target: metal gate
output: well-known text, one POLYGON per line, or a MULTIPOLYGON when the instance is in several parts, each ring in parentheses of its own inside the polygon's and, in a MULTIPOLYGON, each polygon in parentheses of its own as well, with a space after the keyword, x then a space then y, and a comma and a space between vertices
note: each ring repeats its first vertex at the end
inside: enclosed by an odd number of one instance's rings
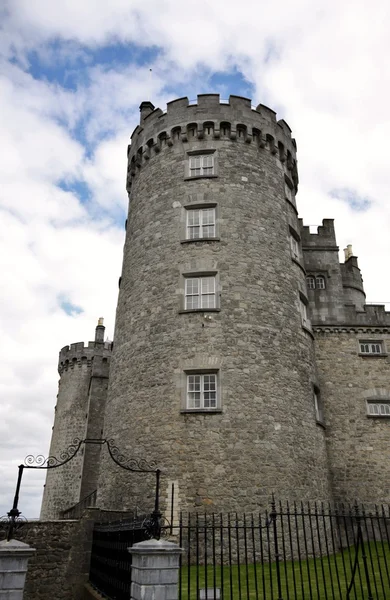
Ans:
POLYGON ((131 575, 131 555, 127 549, 134 544, 149 539, 150 535, 146 528, 147 518, 143 516, 128 520, 95 525, 93 532, 93 537, 89 580, 92 586, 105 596, 113 600, 126 600, 130 599, 131 575))

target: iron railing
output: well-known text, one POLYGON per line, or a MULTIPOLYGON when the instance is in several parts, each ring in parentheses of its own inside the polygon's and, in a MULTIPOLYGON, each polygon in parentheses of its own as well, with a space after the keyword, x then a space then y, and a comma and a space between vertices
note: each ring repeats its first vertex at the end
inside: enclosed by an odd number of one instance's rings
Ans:
POLYGON ((70 519, 80 519, 85 509, 92 508, 96 507, 97 491, 98 490, 94 490, 93 492, 85 497, 79 502, 72 506, 60 512, 60 518, 65 520, 70 519))
POLYGON ((219 599, 228 600, 390 600, 390 507, 375 507, 369 512, 362 506, 333 506, 321 504, 273 504, 269 512, 262 514, 182 514, 179 523, 173 529, 184 552, 181 561, 179 581, 179 600, 219 599))

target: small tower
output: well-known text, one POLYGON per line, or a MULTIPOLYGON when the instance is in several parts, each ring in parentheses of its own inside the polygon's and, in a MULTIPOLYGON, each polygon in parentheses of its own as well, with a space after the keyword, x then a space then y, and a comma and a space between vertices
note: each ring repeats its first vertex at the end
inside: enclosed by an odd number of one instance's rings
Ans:
MULTIPOLYGON (((85 346, 83 342, 75 343, 61 349, 59 356, 58 371, 60 375, 59 386, 50 451, 50 455, 59 459, 76 438, 80 440, 87 438, 100 438, 102 433, 112 342, 104 342, 104 330, 103 319, 99 318, 95 333, 95 340, 90 342, 85 346)), ((99 466, 100 446, 96 445, 82 446, 74 458, 62 467, 48 470, 41 511, 41 519, 46 520, 59 518, 61 511, 71 507, 96 490, 99 466)))

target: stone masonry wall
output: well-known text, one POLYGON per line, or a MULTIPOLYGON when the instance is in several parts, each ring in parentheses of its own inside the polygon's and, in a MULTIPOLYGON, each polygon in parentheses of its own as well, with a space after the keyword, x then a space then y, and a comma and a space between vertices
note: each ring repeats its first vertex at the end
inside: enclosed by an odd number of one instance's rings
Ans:
POLYGON ((367 416, 367 400, 390 400, 390 358, 387 354, 390 350, 390 329, 381 328, 363 328, 357 329, 348 328, 337 330, 327 329, 316 329, 316 352, 321 394, 323 400, 327 433, 327 440, 334 499, 341 502, 352 502, 356 500, 368 504, 390 502, 390 417, 376 417, 367 416), (381 341, 383 345, 384 355, 359 355, 359 340, 381 341))
POLYGON ((92 539, 93 520, 86 518, 79 521, 59 521, 31 522, 24 525, 15 535, 16 539, 26 543, 37 550, 29 561, 24 596, 24 600, 82 600, 84 584, 88 581, 89 571, 90 554, 92 539))
MULTIPOLYGON (((213 97, 198 97, 198 106, 189 106, 184 100, 169 104, 167 115, 151 113, 133 135, 129 158, 131 195, 105 422, 104 437, 113 437, 124 455, 156 461, 163 472, 162 489, 167 489, 167 479, 179 482, 181 509, 252 510, 268 502, 272 492, 290 499, 326 499, 330 497, 324 432, 316 423, 313 402, 313 384, 316 379, 310 323, 303 328, 299 304, 305 300, 305 274, 299 258, 294 261, 291 252, 291 226, 299 236, 295 204, 297 175, 294 169, 296 148, 287 125, 268 109, 251 110, 249 100, 234 98, 225 106, 213 97), (220 403, 216 411, 188 411, 185 404, 186 372, 217 371, 220 389, 220 403), (219 311, 182 312, 185 274, 216 273, 219 311), (184 241, 186 208, 211 205, 216 205, 218 234, 216 240, 184 241), (188 178, 188 152, 200 152, 215 151, 216 172, 213 177, 188 178), (169 132, 170 140, 158 135, 162 130, 169 132), (196 123, 198 133, 192 134, 191 121, 196 123), (230 125, 223 134, 223 123, 227 120, 230 125)), ((154 477, 121 472, 110 467, 108 460, 102 455, 98 505, 109 508, 131 508, 133 503, 147 510, 152 504, 154 477)))

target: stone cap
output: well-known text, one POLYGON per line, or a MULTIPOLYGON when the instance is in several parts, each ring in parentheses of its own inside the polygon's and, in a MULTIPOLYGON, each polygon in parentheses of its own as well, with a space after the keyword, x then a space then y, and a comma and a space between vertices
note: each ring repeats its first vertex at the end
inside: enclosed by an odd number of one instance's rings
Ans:
POLYGON ((148 540, 134 544, 131 548, 128 548, 128 551, 132 554, 144 554, 142 553, 150 554, 173 553, 182 553, 183 549, 181 548, 175 543, 164 540, 160 540, 152 539, 153 540, 148 540))
POLYGON ((14 555, 28 557, 33 555, 37 551, 31 547, 27 544, 17 540, 13 539, 9 541, 5 540, 0 542, 0 556, 5 554, 8 556, 14 555))

